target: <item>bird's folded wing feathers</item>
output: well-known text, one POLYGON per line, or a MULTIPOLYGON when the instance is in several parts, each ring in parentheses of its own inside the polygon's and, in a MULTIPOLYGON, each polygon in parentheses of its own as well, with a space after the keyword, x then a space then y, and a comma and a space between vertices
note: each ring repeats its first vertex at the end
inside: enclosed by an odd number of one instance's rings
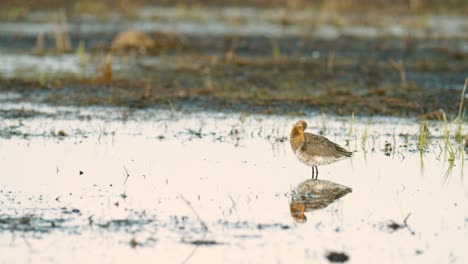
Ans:
POLYGON ((307 153, 314 156, 328 156, 333 157, 350 156, 349 152, 341 147, 337 144, 333 142, 322 136, 308 133, 304 133, 305 138, 305 142, 302 146, 302 150, 307 153))

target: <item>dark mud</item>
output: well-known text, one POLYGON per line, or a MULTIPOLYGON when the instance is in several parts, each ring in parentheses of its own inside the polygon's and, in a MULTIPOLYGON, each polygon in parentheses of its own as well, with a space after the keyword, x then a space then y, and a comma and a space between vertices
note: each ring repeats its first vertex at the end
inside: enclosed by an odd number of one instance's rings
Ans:
MULTIPOLYGON (((456 113, 468 66, 467 53, 456 49, 459 44, 466 43, 463 39, 457 40, 376 38, 369 39, 342 37, 335 40, 324 40, 297 38, 283 38, 278 40, 280 55, 276 59, 272 54, 271 39, 258 37, 240 37, 234 49, 229 51, 230 40, 217 37, 204 36, 185 39, 187 49, 171 49, 157 65, 137 64, 126 72, 115 72, 110 80, 98 80, 99 72, 92 76, 57 77, 46 80, 22 79, 18 77, 11 79, 0 79, 0 91, 21 93, 19 100, 61 105, 86 106, 90 105, 123 106, 134 108, 156 107, 169 109, 169 100, 177 110, 208 110, 241 111, 258 113, 297 114, 305 111, 316 110, 347 115, 351 113, 408 116, 420 115, 441 109, 450 114, 456 113), (176 67, 164 66, 164 61, 170 62, 174 60, 187 62, 176 67), (232 57, 226 58, 226 52, 231 52, 232 57), (403 71, 397 68, 401 60, 403 71)), ((140 59, 149 55, 140 55, 140 59)))
MULTIPOLYGON (((208 6, 182 6, 172 7, 149 6, 146 14, 140 4, 164 4, 164 1, 142 1, 137 3, 133 16, 119 14, 121 5, 112 6, 106 1, 93 4, 87 2, 70 1, 61 12, 52 12, 46 7, 55 1, 39 1, 44 8, 30 10, 39 3, 30 3, 23 7, 25 14, 0 22, 0 54, 8 62, 0 68, 0 92, 15 92, 21 96, 8 101, 25 101, 62 106, 122 106, 132 108, 160 108, 183 111, 205 110, 297 115, 312 110, 347 115, 351 114, 409 116, 421 115, 442 109, 449 115, 456 113, 468 67, 468 55, 465 17, 430 17, 419 15, 406 16, 399 22, 390 15, 368 12, 359 16, 353 13, 336 17, 334 11, 345 11, 349 6, 336 4, 322 8, 311 8, 310 13, 301 13, 300 9, 264 8, 278 4, 261 1, 256 4, 249 2, 251 9, 223 8, 218 15, 208 6), (116 35, 132 26, 140 27, 152 44, 143 48, 125 49, 117 48, 111 44, 116 35), (93 8, 103 13, 118 11, 113 20, 104 16, 93 16, 93 8), (219 24, 219 28, 203 31, 213 24, 219 24), (66 39, 69 44, 58 42, 61 38, 66 39), (247 27, 251 30, 241 31, 242 27, 247 27)), ((437 4, 427 0, 424 5, 410 8, 437 10, 437 4)), ((392 8, 408 9, 405 2, 392 3, 392 8)), ((467 4, 453 2, 451 8, 463 10, 467 4)), ((14 3, 6 1, 4 5, 19 13, 14 3)), ((200 4, 216 4, 217 1, 200 1, 200 4)), ((234 6, 245 2, 233 1, 234 6)), ((293 1, 300 6, 306 3, 293 1)), ((366 1, 366 7, 374 6, 366 1)), ((374 8, 385 4, 379 2, 374 8)))
POLYGON ((326 257, 330 262, 335 263, 343 263, 348 261, 349 260, 349 256, 347 254, 340 252, 329 252, 326 256, 326 257))

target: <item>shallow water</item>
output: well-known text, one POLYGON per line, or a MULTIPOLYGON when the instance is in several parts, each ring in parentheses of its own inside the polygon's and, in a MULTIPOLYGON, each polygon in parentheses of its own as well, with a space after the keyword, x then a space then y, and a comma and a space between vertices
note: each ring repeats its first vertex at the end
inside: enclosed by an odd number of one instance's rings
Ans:
MULTIPOLYGON (((137 10, 131 18, 114 13, 99 17, 84 14, 65 24, 65 28, 69 31, 84 34, 118 32, 131 28, 144 31, 200 35, 238 35, 242 36, 263 35, 267 36, 304 35, 318 38, 333 39, 343 35, 359 37, 377 37, 390 36, 403 37, 407 35, 419 37, 465 37, 468 26, 465 17, 453 15, 449 16, 439 15, 422 16, 417 17, 411 16, 398 17, 377 15, 378 14, 365 16, 357 14, 339 15, 325 10, 313 9, 299 10, 275 8, 235 7, 218 7, 214 8, 200 7, 184 7, 146 6, 137 10), (366 18, 374 22, 372 26, 365 22, 366 18)), ((35 36, 42 33, 53 34, 56 27, 57 14, 53 12, 36 11, 28 15, 24 21, 4 22, 0 23, 0 34, 18 34, 35 36)))
POLYGON ((0 187, 0 259, 2 263, 49 262, 53 263, 78 262, 123 263, 150 259, 161 262, 201 262, 209 259, 215 262, 328 262, 325 256, 329 251, 344 252, 352 263, 424 262, 428 263, 467 262, 468 258, 465 248, 468 238, 468 185, 464 180, 463 164, 467 155, 454 144, 457 156, 450 172, 443 140, 443 123, 429 123, 429 129, 433 137, 422 157, 418 149, 419 122, 407 119, 389 118, 358 118, 352 122, 350 117, 322 116, 313 112, 302 118, 308 121, 312 132, 324 131, 330 139, 343 145, 349 139, 349 149, 355 152, 353 158, 331 165, 319 167, 319 178, 352 188, 352 192, 323 209, 306 212, 307 222, 302 224, 295 221, 290 212, 291 193, 298 185, 310 178, 311 170, 296 160, 287 141, 289 129, 299 117, 234 114, 204 112, 191 114, 153 109, 129 112, 124 108, 91 108, 51 107, 43 105, 4 103, 0 110, 34 111, 38 116, 20 119, 3 117, 0 126, 0 158, 2 166, 2 181, 0 187), (386 142, 391 144, 392 151, 383 152, 386 142), (361 140, 366 129, 368 134, 364 147, 361 140), (59 136, 61 130, 67 135, 59 136))
MULTIPOLYGON (((0 59, 3 63, 0 66, 0 77, 5 79, 22 78, 22 79, 45 80, 58 77, 62 78, 69 77, 91 78, 97 76, 100 68, 106 57, 103 55, 84 55, 70 54, 41 56, 21 53, 0 52, 0 59)), ((178 58, 168 58, 168 56, 162 56, 158 57, 144 57, 137 59, 133 57, 114 57, 112 60, 113 73, 124 78, 129 78, 135 74, 135 68, 142 69, 146 67, 159 68, 164 61, 164 68, 179 67, 183 63, 184 57, 178 58)))

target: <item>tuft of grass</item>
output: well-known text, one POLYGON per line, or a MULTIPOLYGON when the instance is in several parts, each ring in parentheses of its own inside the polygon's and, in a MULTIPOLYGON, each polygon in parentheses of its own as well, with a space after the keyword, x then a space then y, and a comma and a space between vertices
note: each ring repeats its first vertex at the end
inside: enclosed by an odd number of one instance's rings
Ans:
POLYGON ((274 61, 279 61, 281 59, 281 55, 280 48, 278 41, 274 38, 271 39, 272 49, 272 54, 274 61))
POLYGON ((322 112, 321 115, 322 124, 322 128, 320 132, 320 134, 325 134, 327 129, 326 126, 326 116, 324 112, 322 112))
POLYGON ((393 147, 392 147, 391 143, 386 142, 384 146, 384 155, 389 156, 391 155, 393 151, 393 147))
POLYGON ((429 131, 429 130, 426 122, 422 122, 420 126, 419 133, 419 149, 422 154, 425 148, 426 148, 428 144, 427 139, 428 141, 429 131))
POLYGON ((444 137, 443 135, 446 150, 450 152, 449 153, 453 152, 453 148, 451 143, 450 140, 450 131, 448 122, 444 111, 442 111, 442 115, 444 123, 444 137))
POLYGON ((137 239, 133 238, 130 240, 130 245, 132 248, 136 248, 139 244, 136 240, 137 239))
POLYGON ((64 9, 60 9, 60 10, 57 15, 57 19, 54 26, 54 36, 55 40, 56 52, 62 53, 71 51, 71 43, 67 27, 67 18, 64 9))
POLYGON ((423 175, 424 173, 424 156, 422 151, 420 151, 420 175, 423 175))
POLYGON ((460 151, 461 167, 461 177, 462 181, 464 177, 464 165, 465 157, 465 153, 464 151, 460 151))
POLYGON ((334 50, 328 54, 327 65, 328 72, 331 76, 333 74, 334 70, 334 64, 336 53, 336 51, 334 50))
POLYGON ((462 91, 459 105, 459 109, 457 118, 454 120, 456 120, 458 125, 457 130, 455 134, 455 139, 456 137, 457 142, 461 143, 463 141, 462 126, 464 118, 464 113, 465 113, 463 105, 464 100, 465 96, 466 89, 468 84, 468 77, 466 80, 465 78, 465 83, 462 91))
POLYGON ((39 32, 36 38, 36 43, 34 49, 33 48, 33 53, 37 55, 43 55, 45 52, 45 36, 43 32, 40 33, 39 32))
POLYGON ((396 61, 392 59, 390 61, 391 66, 398 70, 400 75, 400 84, 401 88, 405 88, 407 87, 406 74, 406 73, 403 61, 402 60, 396 61))
POLYGON ((366 124, 361 141, 361 146, 364 152, 366 151, 366 145, 368 134, 368 127, 370 123, 370 121, 366 124))
POLYGON ((176 112, 171 100, 169 98, 167 101, 170 109, 171 111, 172 116, 174 117, 176 116, 176 112))
POLYGON ((348 136, 346 140, 346 146, 349 146, 350 141, 353 129, 354 117, 354 112, 352 112, 351 118, 350 125, 348 133, 348 136))
POLYGON ((76 50, 76 56, 78 60, 80 67, 83 69, 86 65, 88 61, 89 57, 87 53, 86 52, 86 47, 84 41, 80 41, 78 46, 76 50))
POLYGON ((448 178, 451 174, 453 169, 456 155, 454 149, 450 140, 450 131, 447 119, 445 114, 442 110, 442 114, 444 123, 444 140, 445 150, 447 154, 447 160, 449 164, 449 167, 448 167, 444 177, 444 182, 446 182, 448 178))
POLYGON ((99 69, 99 73, 97 77, 95 79, 96 82, 106 84, 111 82, 113 75, 112 61, 112 57, 109 53, 105 58, 104 62, 103 63, 99 69))
POLYGON ((418 146, 420 153, 420 172, 422 176, 424 172, 424 151, 427 147, 428 146, 429 130, 426 122, 422 122, 420 126, 419 133, 419 146, 418 146))

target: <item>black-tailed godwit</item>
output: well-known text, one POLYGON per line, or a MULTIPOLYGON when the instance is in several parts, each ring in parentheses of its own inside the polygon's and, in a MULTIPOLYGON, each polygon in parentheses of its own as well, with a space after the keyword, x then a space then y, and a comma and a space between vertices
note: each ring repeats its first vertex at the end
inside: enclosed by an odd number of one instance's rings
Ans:
POLYGON ((293 151, 298 159, 305 164, 312 167, 312 179, 318 179, 318 170, 317 165, 323 165, 332 163, 352 156, 352 152, 350 152, 333 142, 322 136, 304 132, 307 127, 307 123, 301 120, 296 123, 293 128, 290 135, 290 143, 293 151))

